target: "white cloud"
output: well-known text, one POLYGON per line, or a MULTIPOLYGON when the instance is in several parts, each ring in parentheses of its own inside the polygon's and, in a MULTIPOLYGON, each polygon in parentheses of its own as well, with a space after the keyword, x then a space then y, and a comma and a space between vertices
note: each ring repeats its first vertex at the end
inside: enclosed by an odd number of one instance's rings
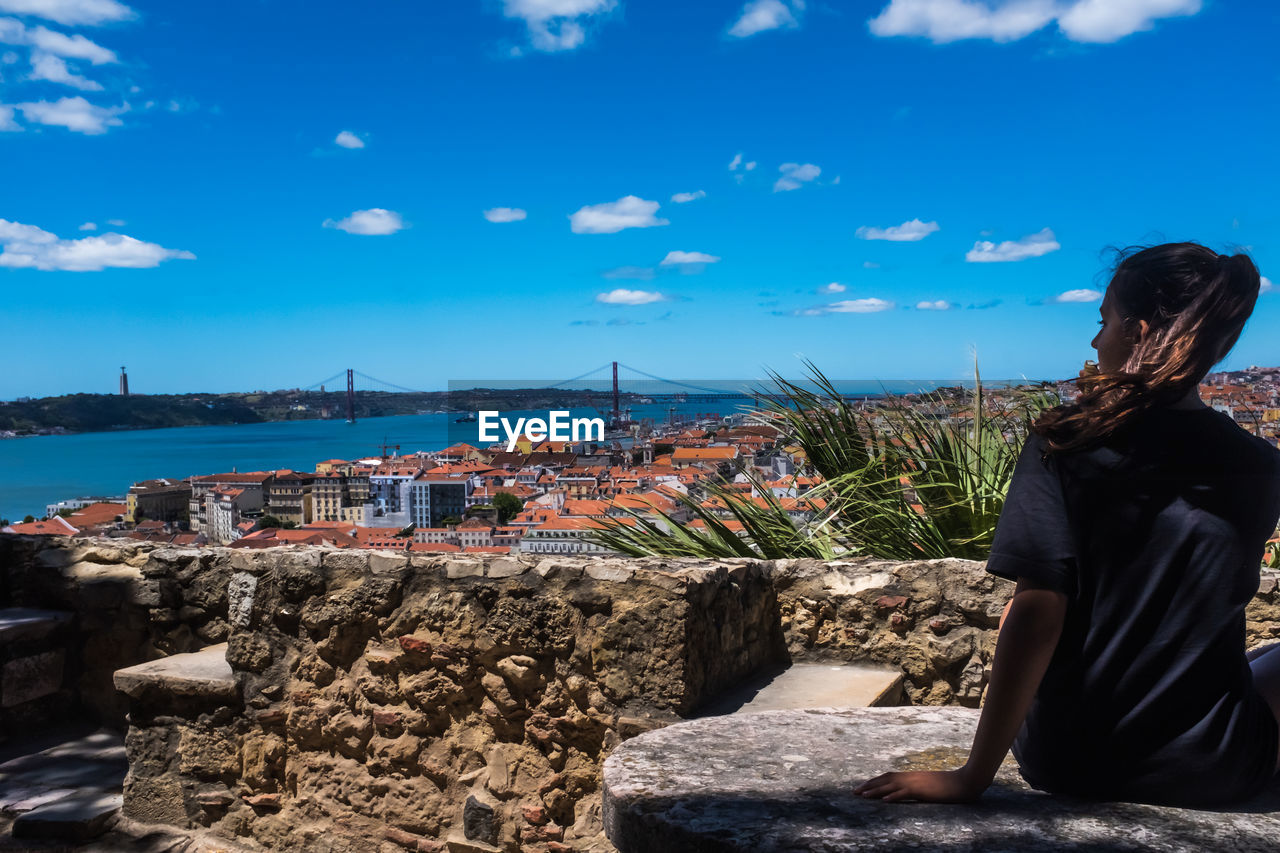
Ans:
POLYGON ((687 203, 704 198, 707 194, 702 189, 694 192, 683 192, 674 194, 671 198, 672 202, 679 204, 687 203))
POLYGON ((877 298, 862 298, 858 299, 838 301, 825 307, 828 312, 839 313, 871 313, 886 310, 893 307, 893 302, 877 298))
POLYGON ((880 298, 869 297, 856 299, 838 301, 827 305, 796 311, 795 314, 799 316, 818 316, 833 313, 874 313, 884 311, 894 307, 894 303, 880 298))
POLYGON ((38 26, 29 32, 28 36, 32 45, 44 51, 67 58, 89 60, 93 65, 112 64, 118 61, 115 53, 79 34, 70 36, 38 26))
POLYGON ((1005 42, 1019 40, 1056 21, 1060 30, 1068 39, 1079 42, 1112 42, 1138 31, 1149 30, 1160 18, 1193 15, 1202 9, 1202 0, 893 0, 867 24, 876 36, 920 36, 941 43, 974 38, 1005 42))
POLYGON ((114 227, 124 227, 127 223, 123 220, 119 219, 108 219, 106 223, 114 227))
POLYGON ((952 307, 950 303, 944 300, 937 300, 935 301, 921 301, 916 304, 916 308, 920 310, 948 310, 952 307))
POLYGON ((817 178, 822 170, 814 164, 783 163, 778 169, 782 175, 775 183, 773 192, 788 191, 798 189, 804 184, 817 178))
POLYGON ((47 271, 99 271, 106 268, 152 268, 169 259, 195 259, 195 255, 187 251, 169 249, 124 235, 112 233, 72 240, 63 239, 38 227, 0 219, 0 267, 37 269, 47 271))
MULTIPOLYGON (((81 35, 70 36, 39 26, 29 30, 19 21, 13 18, 0 18, 0 43, 30 46, 46 53, 66 58, 87 60, 96 66, 118 62, 116 54, 81 35)), ((17 54, 7 53, 4 60, 10 64, 18 60, 17 54)))
POLYGON ((63 58, 37 51, 31 57, 32 70, 30 78, 34 80, 43 80, 66 85, 86 91, 101 91, 104 87, 95 81, 71 72, 63 58))
POLYGON ((752 0, 744 6, 739 17, 729 30, 729 35, 738 38, 743 38, 765 31, 782 28, 797 28, 798 22, 795 13, 802 12, 805 6, 803 0, 791 0, 790 4, 777 0, 752 0))
MULTIPOLYGON (((728 167, 729 171, 736 172, 740 167, 746 171, 751 171, 755 169, 757 165, 757 161, 749 161, 744 163, 743 156, 739 151, 731 161, 728 167)), ((735 179, 740 185, 744 180, 744 175, 740 174, 736 174, 735 179)))
POLYGON ((1005 241, 998 244, 988 241, 978 241, 966 255, 966 262, 1001 262, 1018 261, 1041 256, 1057 250, 1061 248, 1050 228, 1046 228, 1039 232, 1014 241, 1005 241))
POLYGON ((365 147, 365 141, 355 134, 349 131, 343 130, 335 138, 334 143, 348 149, 361 149, 365 147))
POLYGON ((66 25, 95 25, 132 19, 137 15, 132 9, 116 0, 0 0, 0 12, 40 17, 66 25))
POLYGON ((83 231, 95 231, 98 227, 96 223, 92 222, 85 222, 79 226, 78 230, 83 231))
POLYGON ((1264 293, 1273 289, 1274 285, 1270 279, 1264 276, 1262 276, 1260 280, 1260 293, 1264 293))
POLYGON ((1059 29, 1070 39, 1079 42, 1110 43, 1136 32, 1152 29, 1156 20, 1163 18, 1195 15, 1202 9, 1201 0, 1079 0, 1058 18, 1059 29))
POLYGON ((10 106, 0 104, 0 132, 13 132, 20 131, 23 129, 13 120, 14 114, 14 108, 10 106))
POLYGON ((571 50, 581 45, 585 40, 584 20, 611 10, 616 4, 615 0, 504 0, 504 17, 524 20, 531 44, 536 50, 547 52, 571 50))
POLYGON ((57 102, 42 101, 15 105, 23 114, 27 121, 45 125, 65 127, 72 131, 92 135, 104 134, 108 127, 122 125, 121 120, 115 116, 127 111, 128 107, 100 107, 90 103, 81 96, 60 98, 57 102))
POLYGON ((659 292, 619 288, 608 292, 598 294, 597 299, 600 303, 627 305, 641 305, 664 301, 668 298, 659 292))
POLYGON ((570 216, 572 233, 591 234, 616 233, 627 228, 642 228, 667 225, 670 221, 653 216, 661 206, 658 202, 645 200, 633 195, 629 195, 612 202, 584 206, 570 216))
POLYGON ((847 286, 844 285, 837 282, 832 282, 819 288, 817 292, 824 294, 831 294, 842 293, 847 290, 847 286))
POLYGON ((925 36, 937 44, 971 38, 986 38, 1001 42, 1020 39, 1050 23, 1059 12, 1058 0, 1004 0, 993 7, 984 2, 969 0, 892 0, 878 16, 867 23, 871 32, 878 36, 925 36))
POLYGON ((864 261, 862 265, 864 269, 876 269, 880 268, 880 264, 875 262, 869 261, 864 261))
POLYGON ((492 223, 506 223, 524 220, 528 217, 525 210, 517 208, 499 207, 494 208, 483 211, 483 215, 485 219, 492 223))
POLYGON ((323 227, 336 229, 357 235, 389 235, 403 229, 405 226, 399 213, 380 208, 373 208, 365 210, 358 210, 338 221, 327 219, 322 223, 323 227))
POLYGON ((1099 291, 1092 289, 1072 289, 1064 292, 1054 297, 1053 301, 1060 303, 1085 303, 1098 301, 1103 298, 1103 294, 1099 291))
POLYGON ((919 241, 941 229, 935 221, 923 222, 919 219, 914 219, 895 226, 884 228, 865 226, 858 228, 855 233, 858 238, 866 240, 878 240, 904 242, 910 242, 919 241))
POLYGON ((666 266, 692 264, 712 264, 721 261, 720 257, 701 252, 676 251, 670 251, 660 263, 661 266, 666 266))

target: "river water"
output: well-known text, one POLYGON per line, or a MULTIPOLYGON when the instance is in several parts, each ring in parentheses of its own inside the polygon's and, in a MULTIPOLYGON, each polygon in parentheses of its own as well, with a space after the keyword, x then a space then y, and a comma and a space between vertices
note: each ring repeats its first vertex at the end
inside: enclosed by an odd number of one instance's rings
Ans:
MULTIPOLYGON (((26 514, 43 517, 46 505, 81 496, 117 496, 125 494, 132 483, 142 480, 241 471, 285 469, 314 470, 316 463, 333 458, 349 459, 379 456, 381 443, 400 446, 400 454, 442 449, 459 440, 477 441, 461 434, 468 426, 474 436, 475 424, 458 425, 451 414, 423 414, 363 419, 351 425, 342 420, 306 420, 225 426, 205 426, 0 439, 0 517, 19 522, 26 514)), ((639 406, 632 416, 665 419, 669 407, 639 406)), ((675 407, 680 414, 692 415, 709 411, 713 404, 685 403, 675 407)), ((538 415, 546 418, 546 412, 502 412, 507 417, 538 415)), ((576 417, 598 417, 596 410, 572 410, 576 417)), ((725 415, 736 409, 715 404, 725 415)))
MULTIPOLYGON (((223 426, 206 426, 42 436, 0 440, 0 519, 21 520, 27 513, 42 518, 47 504, 84 496, 122 496, 136 481, 238 471, 287 469, 312 471, 317 463, 331 458, 352 459, 379 456, 381 444, 399 445, 401 454, 442 449, 461 440, 477 445, 476 424, 456 424, 452 414, 436 413, 363 419, 351 425, 343 420, 306 420, 223 426)), ((754 401, 746 396, 716 401, 632 405, 632 418, 666 422, 672 414, 688 419, 713 412, 726 416, 752 409, 754 401)), ((877 398, 885 391, 897 394, 945 385, 972 385, 964 380, 891 380, 885 383, 862 380, 836 384, 842 393, 877 398)), ((573 417, 596 417, 603 413, 598 409, 571 409, 573 417)), ((546 412, 502 412, 504 417, 546 416, 546 412)), ((725 384, 725 390, 759 386, 738 382, 725 384)), ((984 384, 1018 384, 1008 380, 984 380, 984 384)))

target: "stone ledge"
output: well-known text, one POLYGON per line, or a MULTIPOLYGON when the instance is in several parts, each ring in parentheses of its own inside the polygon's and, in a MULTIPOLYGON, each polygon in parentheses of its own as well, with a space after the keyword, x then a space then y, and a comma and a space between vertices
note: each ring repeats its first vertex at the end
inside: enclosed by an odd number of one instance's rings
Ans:
POLYGON ((231 702, 239 698, 239 690, 231 667, 226 660, 227 644, 223 643, 192 653, 178 654, 118 670, 114 674, 114 683, 117 689, 134 699, 138 699, 152 690, 173 697, 231 702))
POLYGON ((1227 849, 1249 853, 1275 850, 1280 827, 1280 785, 1231 811, 1205 811, 1126 803, 1092 803, 1035 792, 1022 780, 1011 757, 1006 760, 993 785, 976 805, 890 804, 854 797, 849 791, 858 782, 887 770, 940 769, 958 766, 967 755, 980 711, 974 709, 906 707, 765 712, 685 722, 641 735, 620 745, 605 762, 603 791, 605 832, 622 853, 662 850, 668 853, 739 851, 881 851, 913 848, 954 851, 1180 851, 1203 849, 1227 849))

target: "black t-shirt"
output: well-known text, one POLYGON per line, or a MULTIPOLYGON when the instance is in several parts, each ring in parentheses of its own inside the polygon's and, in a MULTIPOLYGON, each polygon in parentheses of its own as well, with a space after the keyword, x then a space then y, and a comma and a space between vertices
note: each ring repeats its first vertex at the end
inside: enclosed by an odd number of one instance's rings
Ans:
POLYGON ((1030 433, 1019 458, 997 526, 987 571, 1012 580, 1021 576, 1064 592, 1069 600, 1062 636, 1013 748, 1025 779, 1039 789, 1087 797, 1192 806, 1228 803, 1256 795, 1274 776, 1280 731, 1268 706, 1254 688, 1245 652, 1245 607, 1257 591, 1264 547, 1280 516, 1280 450, 1239 428, 1229 416, 1209 408, 1182 410, 1152 409, 1096 447, 1042 456, 1044 440, 1030 433))

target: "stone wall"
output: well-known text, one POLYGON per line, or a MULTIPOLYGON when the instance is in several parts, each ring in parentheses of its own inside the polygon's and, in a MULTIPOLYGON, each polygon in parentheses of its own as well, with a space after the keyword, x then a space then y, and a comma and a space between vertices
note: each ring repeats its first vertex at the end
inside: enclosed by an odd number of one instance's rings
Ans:
MULTIPOLYGON (((869 661, 903 667, 908 703, 979 705, 994 647, 995 625, 1013 587, 969 561, 721 561, 511 557, 461 558, 299 548, 173 550, 131 542, 0 537, 0 605, 62 609, 74 614, 66 655, 65 708, 118 725, 129 714, 126 814, 139 821, 205 828, 253 847, 277 850, 608 850, 600 824, 600 768, 610 749, 628 737, 696 714, 699 706, 754 671, 778 660, 869 661), (117 694, 111 673, 144 661, 224 643, 227 683, 117 694)), ((1250 646, 1280 634, 1280 594, 1275 573, 1268 573, 1249 611, 1250 646)))

